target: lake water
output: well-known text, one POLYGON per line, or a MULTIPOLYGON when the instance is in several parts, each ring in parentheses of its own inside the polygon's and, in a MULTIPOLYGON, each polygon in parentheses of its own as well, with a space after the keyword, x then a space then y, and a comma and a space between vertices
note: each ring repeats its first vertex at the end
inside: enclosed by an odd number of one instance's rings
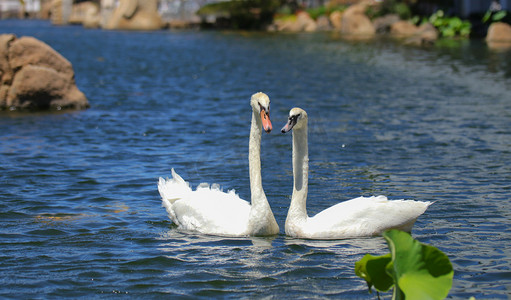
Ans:
POLYGON ((60 113, 0 114, 0 298, 110 298, 114 293, 136 298, 182 297, 205 298, 376 298, 368 294, 365 282, 354 274, 354 263, 366 253, 377 255, 389 252, 383 238, 318 241, 286 238, 283 226, 292 190, 291 135, 280 134, 290 108, 297 105, 307 110, 309 116, 310 178, 308 209, 310 216, 338 202, 362 195, 386 195, 390 198, 437 201, 417 221, 412 235, 422 242, 436 246, 448 255, 456 271, 450 297, 464 299, 510 298, 511 287, 511 52, 490 51, 482 41, 442 41, 432 48, 403 47, 390 41, 346 42, 331 34, 280 34, 204 31, 114 32, 70 27, 55 27, 40 21, 0 21, 0 32, 34 36, 52 46, 73 64, 78 87, 89 97, 90 110, 60 113), (225 189, 235 189, 243 199, 250 199, 247 153, 251 113, 249 103, 251 94, 264 90, 272 100, 271 117, 275 131, 262 137, 263 184, 282 233, 272 238, 224 238, 179 232, 168 218, 157 191, 158 176, 169 176, 172 167, 194 186, 202 182, 217 182, 225 189))

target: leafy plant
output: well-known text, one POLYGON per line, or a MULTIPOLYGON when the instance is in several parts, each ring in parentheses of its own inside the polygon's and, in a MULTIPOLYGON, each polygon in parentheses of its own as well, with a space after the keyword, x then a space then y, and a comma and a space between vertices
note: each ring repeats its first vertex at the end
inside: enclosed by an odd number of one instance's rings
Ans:
POLYGON ((320 6, 318 7, 312 8, 307 10, 307 11, 311 18, 317 20, 319 16, 326 15, 327 15, 327 7, 325 6, 320 6))
POLYGON ((332 12, 337 11, 342 11, 346 10, 346 6, 340 5, 322 5, 324 6, 320 6, 313 8, 311 8, 306 10, 307 12, 311 17, 312 18, 316 20, 321 16, 329 16, 332 12))
POLYGON ((442 36, 447 37, 453 37, 458 35, 462 37, 467 37, 470 35, 471 27, 471 23, 468 21, 463 21, 457 17, 449 17, 445 16, 443 10, 438 10, 430 16, 428 21, 436 27, 439 31, 442 36))
POLYGON ((502 20, 506 17, 507 13, 507 11, 502 10, 495 12, 488 10, 483 17, 482 20, 483 23, 487 23, 489 21, 494 22, 498 22, 502 20))
POLYGON ((447 295, 452 285, 452 281, 454 273, 452 266, 447 256, 435 247, 423 244, 412 238, 408 233, 397 230, 385 231, 383 235, 387 242, 389 247, 390 253, 382 256, 374 256, 367 254, 359 261, 355 263, 355 273, 360 277, 366 280, 370 293, 374 285, 377 291, 385 292, 393 287, 393 299, 397 300, 404 299, 444 299, 447 295))

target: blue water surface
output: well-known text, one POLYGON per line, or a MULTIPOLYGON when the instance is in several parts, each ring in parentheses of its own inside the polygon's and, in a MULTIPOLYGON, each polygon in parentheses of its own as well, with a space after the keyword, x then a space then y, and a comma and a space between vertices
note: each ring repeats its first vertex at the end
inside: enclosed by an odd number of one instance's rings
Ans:
POLYGON ((506 299, 511 296, 511 52, 489 50, 483 41, 441 41, 429 48, 406 47, 392 41, 348 42, 333 34, 279 34, 206 31, 133 32, 92 30, 69 26, 56 27, 44 21, 0 21, 0 33, 34 36, 50 45, 72 63, 78 87, 90 99, 90 110, 59 113, 0 113, 0 298, 109 298, 115 293, 134 298, 184 297, 203 298, 376 298, 367 292, 367 284, 354 274, 354 263, 366 253, 377 255, 388 252, 383 237, 320 242, 285 237, 284 224, 292 190, 291 135, 280 134, 290 108, 297 105, 307 110, 309 117, 310 169, 308 212, 312 215, 340 201, 357 197, 383 194, 391 198, 436 201, 416 223, 412 236, 447 253, 456 271, 449 298, 506 299), (263 184, 282 233, 272 238, 225 238, 179 232, 168 218, 156 188, 158 177, 170 176, 172 166, 194 186, 202 182, 216 182, 226 189, 235 189, 243 199, 250 199, 247 153, 251 114, 249 97, 260 90, 270 95, 271 115, 274 131, 262 139, 263 184))

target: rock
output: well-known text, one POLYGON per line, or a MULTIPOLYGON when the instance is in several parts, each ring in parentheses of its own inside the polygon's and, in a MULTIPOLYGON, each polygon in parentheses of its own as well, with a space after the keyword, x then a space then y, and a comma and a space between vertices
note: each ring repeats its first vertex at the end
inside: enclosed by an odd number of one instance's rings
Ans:
POLYGON ((115 9, 104 27, 105 29, 118 30, 157 30, 162 28, 163 24, 157 9, 158 1, 156 0, 120 0, 120 4, 115 9))
POLYGON ((7 95, 9 90, 9 87, 12 81, 13 72, 9 64, 8 55, 8 51, 9 45, 16 37, 12 34, 2 34, 0 37, 0 109, 6 106, 7 95))
POLYGON ((342 17, 343 13, 340 11, 335 11, 331 13, 329 17, 330 22, 335 30, 339 30, 340 32, 342 25, 342 17))
POLYGON ((12 34, 2 34, 0 37, 0 74, 1 84, 8 84, 12 81, 13 73, 9 63, 8 52, 9 46, 12 41, 16 39, 16 36, 12 34))
POLYGON ((400 20, 399 16, 396 14, 390 14, 377 18, 373 20, 373 25, 375 29, 376 33, 382 34, 383 33, 389 33, 393 24, 399 22, 400 20))
POLYGON ((99 7, 95 5, 86 10, 85 15, 83 21, 83 26, 86 28, 98 28, 100 27, 100 23, 101 17, 99 7))
POLYGON ((41 7, 40 12, 39 14, 41 19, 48 20, 51 18, 52 2, 53 1, 45 1, 41 3, 41 7))
POLYGON ((367 8, 367 4, 363 3, 359 3, 350 6, 347 10, 343 13, 341 21, 341 33, 348 36, 359 38, 364 38, 371 37, 375 35, 375 29, 369 18, 364 14, 367 8))
POLYGON ((57 25, 62 25, 64 24, 62 8, 62 0, 52 0, 51 3, 49 15, 51 20, 52 24, 57 25))
POLYGON ((500 42, 511 43, 511 26, 505 23, 501 22, 495 22, 490 25, 486 38, 487 43, 488 42, 500 42))
POLYGON ((328 31, 332 29, 332 25, 331 25, 328 17, 324 15, 321 16, 317 18, 319 19, 316 20, 317 30, 320 31, 328 31))
POLYGON ((269 30, 272 31, 283 32, 281 31, 288 32, 295 32, 299 31, 299 29, 297 25, 296 19, 287 18, 283 19, 275 19, 272 25, 270 25, 269 30))
POLYGON ((306 32, 312 32, 317 30, 317 24, 310 16, 307 12, 301 12, 297 14, 296 18, 288 18, 274 21, 274 25, 270 30, 276 31, 299 32, 305 31, 306 32))
POLYGON ((76 87, 72 66, 70 62, 46 44, 32 37, 22 37, 18 39, 13 35, 8 35, 0 35, 0 73, 2 77, 2 84, 0 88, 0 109, 64 109, 68 108, 83 109, 89 106, 86 96, 76 87))
POLYGON ((48 45, 32 37, 22 37, 11 41, 8 51, 8 57, 11 68, 16 71, 27 65, 38 65, 54 69, 59 72, 73 76, 72 64, 48 45))
POLYGON ((437 29, 430 23, 426 23, 419 26, 415 34, 405 39, 404 43, 408 45, 413 45, 417 46, 430 45, 435 43, 438 38, 439 34, 437 29))
POLYGON ((418 27, 414 34, 406 39, 404 43, 410 45, 415 45, 417 46, 434 44, 438 38, 439 34, 437 29, 430 23, 425 23, 418 27))
POLYGON ((421 43, 424 44, 429 43, 429 44, 433 43, 438 39, 439 35, 439 33, 437 29, 430 23, 425 23, 420 26, 419 27, 418 33, 421 39, 421 43))
POLYGON ((100 3, 100 27, 105 28, 106 28, 109 21, 112 16, 114 11, 116 7, 116 1, 114 0, 101 0, 100 3))
POLYGON ((297 21, 302 31, 308 32, 312 32, 316 31, 317 27, 316 23, 310 16, 307 12, 299 12, 297 16, 297 21))
POLYGON ((97 15, 99 25, 99 5, 90 1, 86 1, 71 5, 72 9, 70 17, 68 22, 71 24, 83 24, 88 21, 87 19, 94 15, 97 15))
POLYGON ((80 24, 87 28, 98 28, 100 25, 100 12, 99 5, 90 1, 81 2, 74 5, 73 3, 71 14, 68 22, 71 24, 80 24))
POLYGON ((50 18, 53 25, 64 25, 68 24, 69 18, 71 14, 72 8, 72 0, 51 0, 50 13, 50 18))
POLYGON ((399 21, 391 25, 390 32, 392 36, 400 38, 405 38, 413 36, 417 34, 418 30, 419 30, 417 26, 407 21, 399 21))

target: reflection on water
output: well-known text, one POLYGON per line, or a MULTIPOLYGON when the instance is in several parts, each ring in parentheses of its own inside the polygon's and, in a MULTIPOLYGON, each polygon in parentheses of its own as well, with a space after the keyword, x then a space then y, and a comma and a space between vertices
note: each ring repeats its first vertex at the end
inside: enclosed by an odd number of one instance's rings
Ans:
POLYGON ((390 41, 346 42, 328 34, 278 34, 223 32, 115 32, 69 27, 54 27, 39 21, 0 21, 0 31, 34 36, 48 43, 73 63, 79 88, 87 95, 92 107, 87 111, 52 114, 0 114, 0 263, 3 273, 0 297, 33 298, 81 298, 119 293, 135 297, 181 296, 210 298, 370 298, 365 282, 354 275, 354 263, 366 253, 377 255, 389 252, 383 238, 324 241, 292 239, 284 236, 284 224, 292 190, 291 136, 276 132, 262 137, 263 187, 281 228, 281 235, 270 238, 223 238, 180 232, 170 223, 156 189, 157 177, 169 176, 172 166, 194 186, 202 182, 218 183, 225 189, 235 189, 243 199, 250 199, 247 156, 250 115, 249 96, 262 90, 272 98, 271 116, 274 127, 283 126, 291 106, 306 108, 309 116, 310 168, 308 211, 312 215, 340 201, 357 197, 383 194, 391 198, 436 201, 417 222, 412 233, 419 241, 436 246, 450 257, 455 269, 452 298, 508 298, 510 291, 510 258, 511 139, 510 52, 490 50, 483 41, 442 42, 431 48, 403 47, 390 41))
POLYGON ((354 273, 342 274, 353 269, 354 263, 366 253, 380 254, 387 249, 383 238, 360 239, 336 241, 323 241, 292 239, 283 237, 261 238, 226 238, 183 233, 171 229, 162 236, 160 250, 165 253, 165 258, 172 262, 174 268, 166 277, 179 278, 180 282, 174 282, 172 291, 190 292, 189 286, 194 286, 193 296, 210 296, 219 295, 228 290, 232 296, 245 296, 249 295, 268 296, 282 293, 300 296, 333 296, 343 294, 348 295, 354 291, 362 295, 360 286, 354 290, 352 286, 342 284, 343 275, 353 279, 354 273), (199 265, 207 275, 195 273, 194 265, 199 265), (332 261, 343 260, 343 269, 332 261), (313 277, 324 282, 310 282, 313 277), (285 288, 291 284, 293 289, 285 288), (180 268, 180 264, 189 266, 180 268))

